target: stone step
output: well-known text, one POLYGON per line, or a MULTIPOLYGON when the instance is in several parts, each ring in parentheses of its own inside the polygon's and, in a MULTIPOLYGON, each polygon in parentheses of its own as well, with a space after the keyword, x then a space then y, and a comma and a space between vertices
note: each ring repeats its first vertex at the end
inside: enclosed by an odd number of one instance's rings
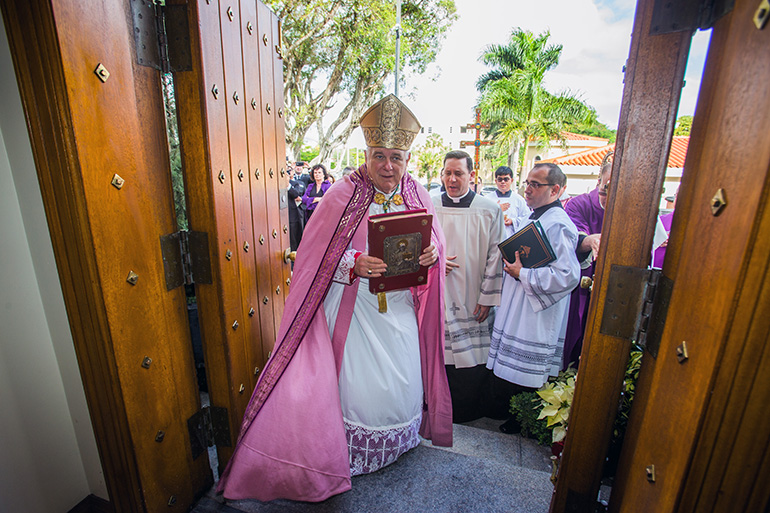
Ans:
POLYGON ((352 490, 317 504, 278 500, 267 503, 256 501, 227 501, 224 505, 210 493, 193 509, 194 513, 279 512, 352 513, 364 512, 393 513, 413 512, 440 513, 452 512, 473 513, 547 513, 554 486, 550 483, 550 462, 541 448, 531 447, 529 441, 516 435, 508 435, 462 425, 454 425, 455 448, 439 448, 425 442, 403 456, 395 463, 377 472, 353 478, 352 490))
POLYGON ((437 449, 517 466, 550 473, 552 469, 550 448, 539 445, 536 441, 516 435, 505 434, 499 431, 498 427, 503 421, 488 419, 481 419, 468 424, 453 424, 453 447, 440 447, 434 446, 428 441, 422 441, 423 444, 437 449))

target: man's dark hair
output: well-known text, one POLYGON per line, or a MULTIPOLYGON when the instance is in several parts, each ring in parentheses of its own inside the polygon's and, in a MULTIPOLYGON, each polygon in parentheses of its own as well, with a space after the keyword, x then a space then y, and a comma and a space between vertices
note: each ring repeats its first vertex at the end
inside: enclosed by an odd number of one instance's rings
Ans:
POLYGON ((558 185, 562 188, 566 185, 567 180, 565 175, 559 167, 558 165, 551 163, 538 163, 534 165, 533 169, 542 168, 546 168, 548 171, 547 178, 549 183, 553 184, 558 185))
POLYGON ((501 166, 496 169, 494 175, 496 178, 502 176, 509 176, 513 177, 513 172, 511 168, 507 166, 501 166))
POLYGON ((444 168, 448 159, 456 159, 460 160, 465 159, 467 168, 469 173, 473 172, 474 169, 473 164, 473 160, 467 152, 460 150, 454 150, 447 153, 444 158, 443 163, 444 168))

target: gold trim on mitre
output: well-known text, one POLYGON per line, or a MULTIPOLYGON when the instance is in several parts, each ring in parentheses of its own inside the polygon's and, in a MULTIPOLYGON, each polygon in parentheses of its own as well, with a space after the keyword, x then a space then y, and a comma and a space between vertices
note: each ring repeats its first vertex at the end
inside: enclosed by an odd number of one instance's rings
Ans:
POLYGON ((394 94, 390 94, 370 107, 360 118, 360 124, 367 146, 373 147, 404 150, 408 151, 415 137, 422 127, 413 113, 394 94))

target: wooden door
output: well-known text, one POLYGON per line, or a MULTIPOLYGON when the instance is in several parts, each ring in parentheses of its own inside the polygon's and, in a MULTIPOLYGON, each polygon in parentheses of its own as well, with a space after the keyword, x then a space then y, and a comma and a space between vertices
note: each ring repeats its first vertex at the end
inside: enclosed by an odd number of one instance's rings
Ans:
POLYGON ((26 2, 1 1, 22 98, 66 306, 110 498, 116 512, 185 511, 213 481, 207 458, 193 459, 186 420, 200 409, 183 288, 167 291, 159 237, 176 231, 163 103, 158 70, 138 65, 128 0, 30 0, 26 2))
POLYGON ((258 376, 273 346, 289 285, 290 267, 283 259, 283 250, 289 247, 287 198, 288 177, 285 169, 282 74, 278 18, 263 4, 254 0, 231 3, 203 0, 188 3, 190 26, 199 28, 192 31, 193 70, 175 74, 183 161, 191 229, 208 233, 214 281, 212 285, 196 285, 211 403, 215 407, 227 408, 231 440, 229 445, 217 444, 220 464, 224 465, 231 455, 242 417, 258 376))
MULTIPOLYGON (((159 71, 136 63, 143 62, 144 40, 136 48, 133 25, 158 10, 153 3, 139 0, 105 0, 85 3, 72 0, 37 0, 23 3, 1 0, 2 8, 24 104, 59 272, 110 497, 116 511, 185 511, 213 482, 207 458, 193 455, 187 420, 200 410, 183 288, 167 290, 160 238, 176 230, 159 71)), ((254 0, 227 5, 203 1, 166 3, 185 10, 191 34, 179 34, 183 45, 188 39, 193 71, 177 73, 177 97, 191 229, 208 233, 213 284, 196 284, 212 404, 227 409, 230 438, 220 445, 220 462, 225 463, 257 375, 272 347, 289 285, 290 268, 283 260, 283 249, 289 247, 285 168, 279 24, 274 14, 254 0)))
POLYGON ((602 237, 572 410, 556 489, 551 508, 553 512, 593 512, 618 405, 631 341, 601 332, 612 267, 617 265, 644 269, 648 265, 664 177, 691 37, 689 33, 651 34, 654 0, 638 0, 628 61, 608 203, 603 224, 602 237))
MULTIPOLYGON (((769 396, 767 340, 770 333, 768 271, 770 263, 770 215, 768 211, 770 144, 768 133, 768 98, 760 84, 770 76, 768 29, 755 26, 758 3, 738 0, 730 13, 715 23, 663 273, 673 284, 667 318, 656 357, 646 351, 610 503, 610 511, 766 511, 770 494, 766 474, 770 461, 765 403, 769 396), (728 204, 714 212, 716 193, 721 190, 728 204)), ((632 39, 610 199, 602 236, 603 244, 591 308, 570 426, 552 511, 593 511, 630 342, 601 331, 611 265, 647 266, 656 211, 689 40, 689 32, 656 35, 652 20, 654 1, 639 0, 632 39)))
POLYGON ((758 2, 737 0, 732 12, 714 25, 682 182, 663 271, 674 283, 669 310, 657 358, 645 354, 637 394, 642 400, 635 404, 610 504, 612 511, 699 512, 767 511, 770 498, 767 471, 770 464, 767 402, 770 397, 770 349, 767 343, 770 332, 770 200, 770 99, 762 85, 770 79, 770 29, 755 26, 758 2), (714 213, 715 194, 721 190, 728 204, 714 213), (687 359, 681 359, 682 344, 686 347, 687 359), (654 465, 654 482, 647 473, 654 465))

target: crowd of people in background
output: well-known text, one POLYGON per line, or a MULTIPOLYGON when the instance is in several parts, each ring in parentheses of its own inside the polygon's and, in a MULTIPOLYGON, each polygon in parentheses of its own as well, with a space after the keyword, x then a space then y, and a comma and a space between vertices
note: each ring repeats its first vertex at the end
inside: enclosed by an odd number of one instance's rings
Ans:
MULTIPOLYGON (((305 227, 324 195, 335 182, 335 176, 321 163, 310 166, 305 161, 296 161, 293 165, 287 157, 287 164, 289 183, 288 193, 289 203, 290 246, 292 251, 296 251, 302 239, 305 227)), ((348 176, 356 169, 350 166, 345 166, 341 173, 341 177, 348 176)))

